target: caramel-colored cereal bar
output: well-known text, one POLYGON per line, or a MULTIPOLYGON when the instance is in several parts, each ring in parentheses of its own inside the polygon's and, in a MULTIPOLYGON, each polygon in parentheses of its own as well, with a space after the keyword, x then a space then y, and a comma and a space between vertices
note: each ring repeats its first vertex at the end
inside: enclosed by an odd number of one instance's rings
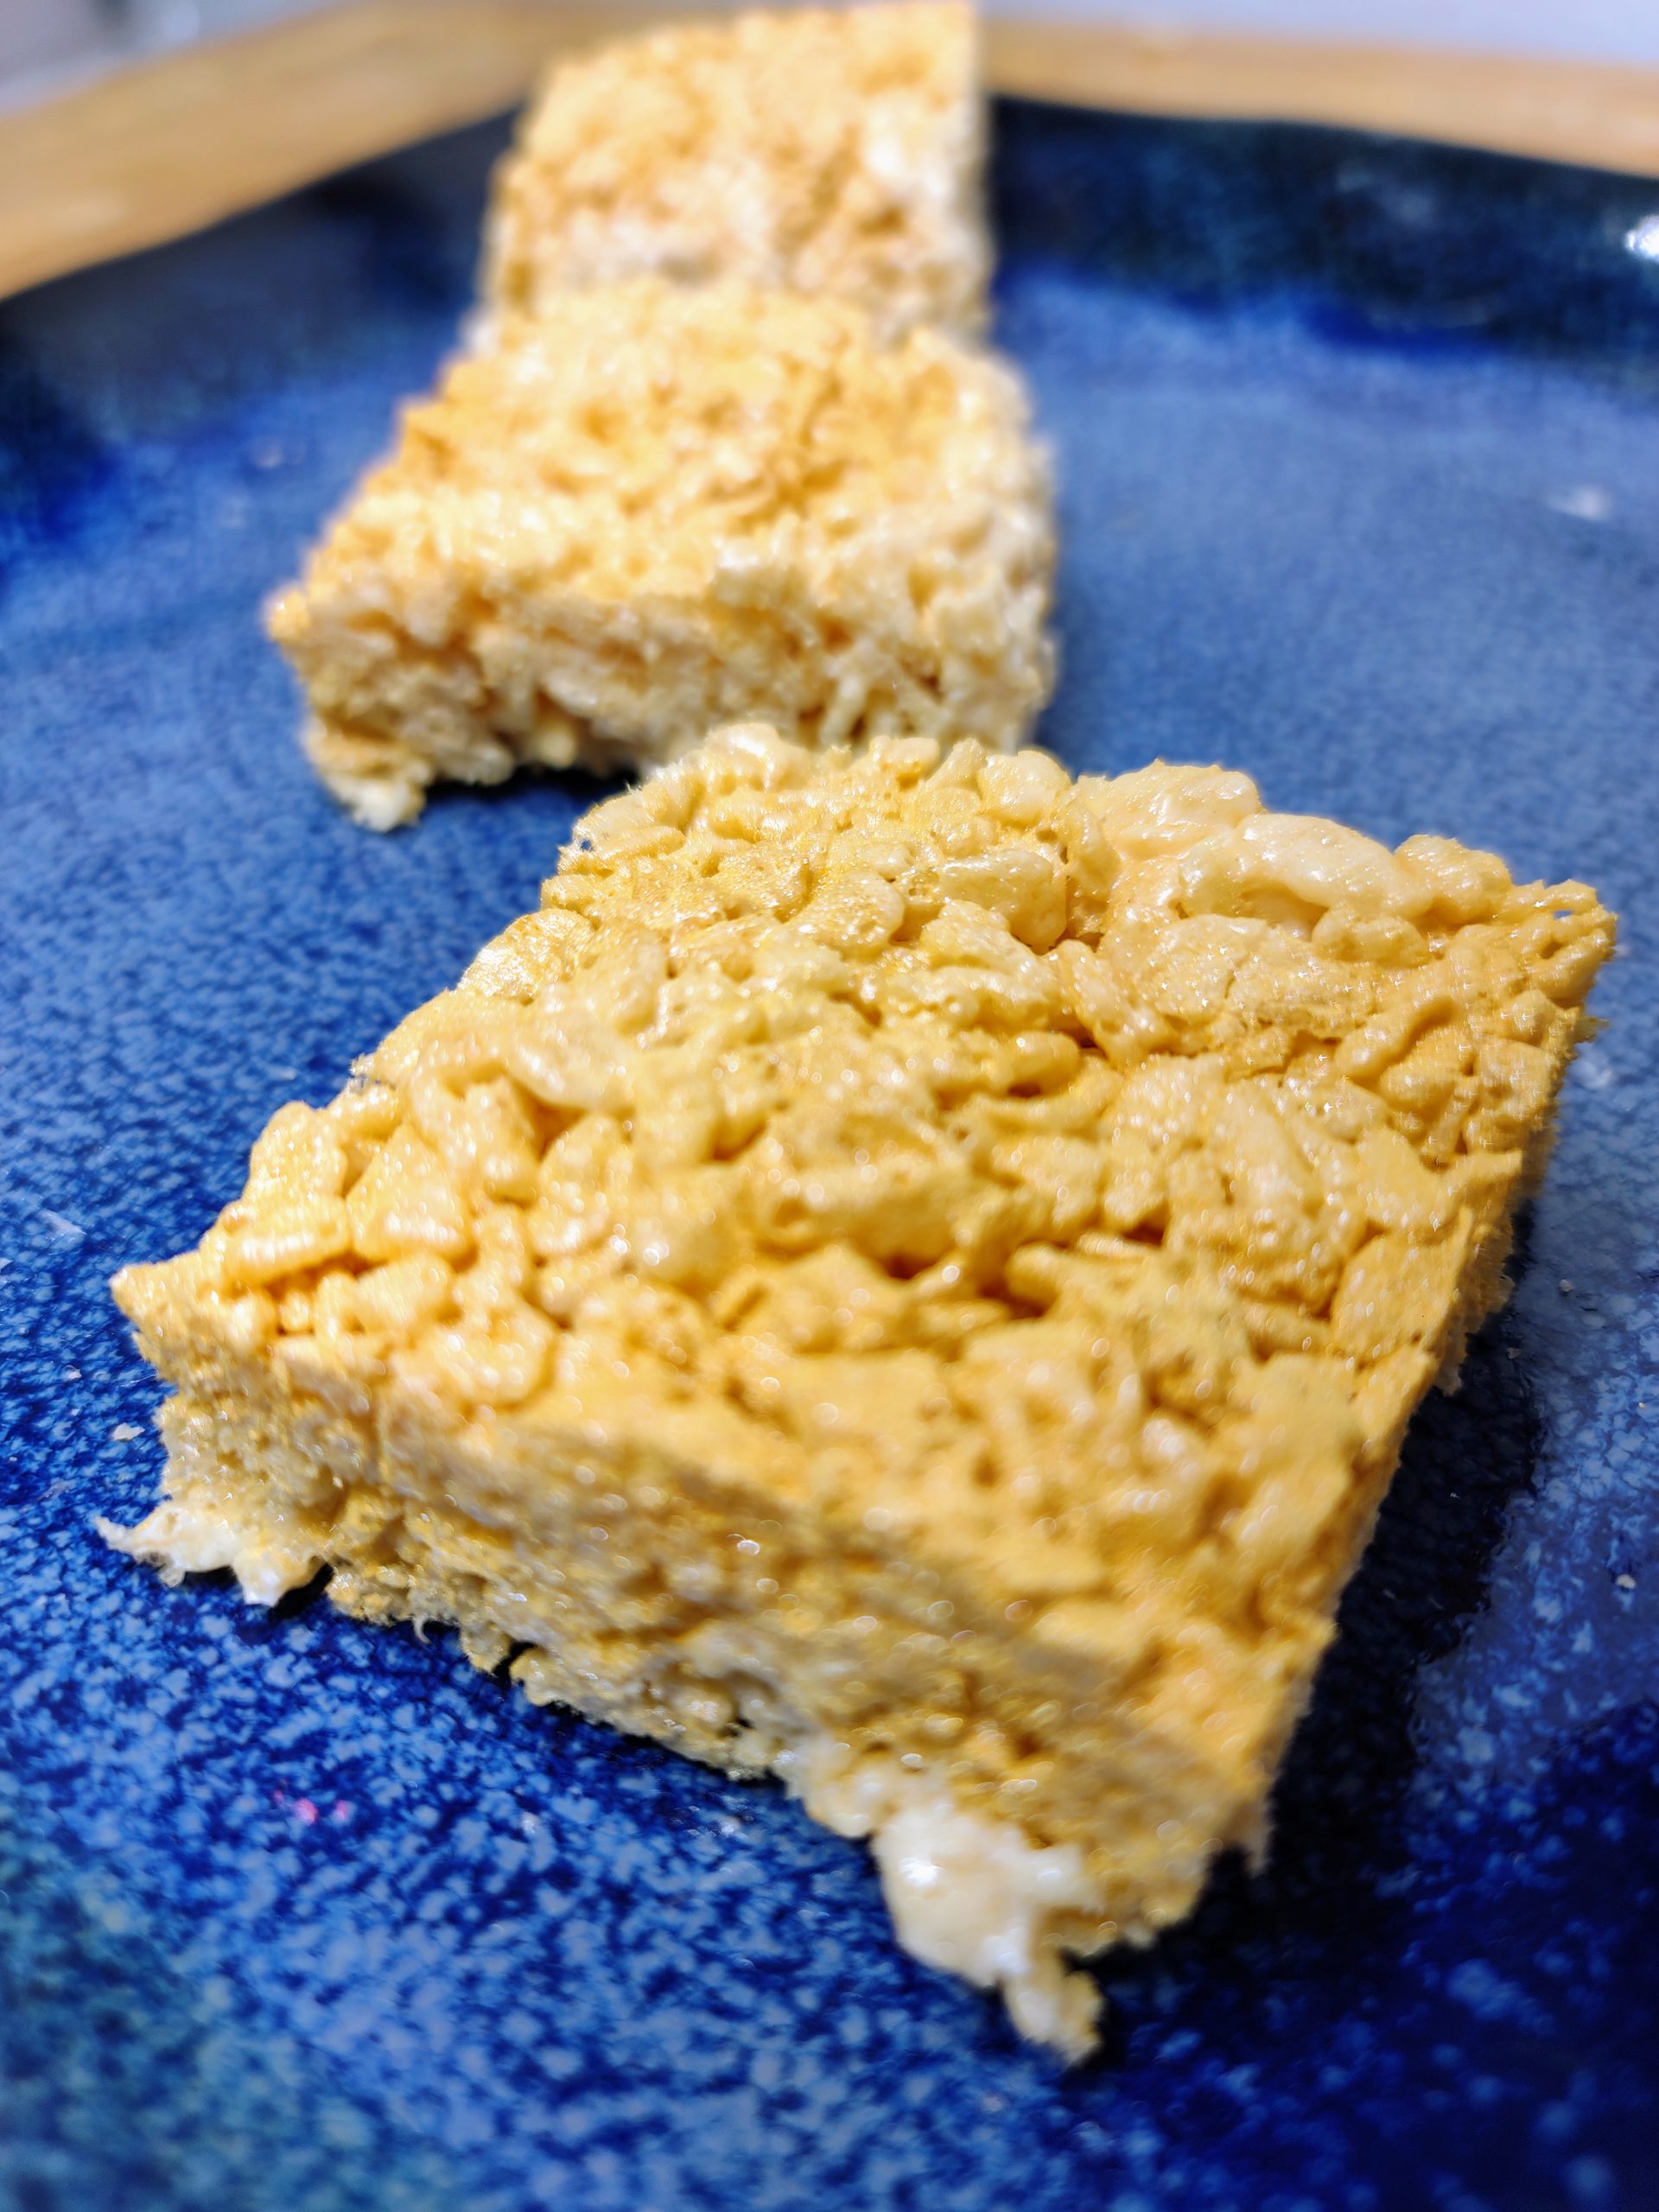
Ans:
POLYGON ((753 726, 732 730, 585 819, 535 912, 487 947, 458 986, 408 1019, 327 1109, 285 1106, 254 1149, 249 1186, 192 1254, 116 1278, 143 1351, 168 1379, 166 1502, 118 1543, 176 1573, 229 1565, 265 1604, 328 1567, 333 1601, 356 1615, 450 1620, 480 1666, 512 1661, 525 1689, 743 1774, 773 1771, 831 1827, 872 1837, 900 1937, 925 1959, 1004 1991, 1020 2028, 1076 2054, 1092 2042, 1095 1989, 1065 1964, 1185 1913, 1221 1847, 1262 1847, 1268 1789, 1419 1399, 1500 1296, 1512 1208, 1543 1160, 1556 1096, 1614 923, 1581 884, 1516 886, 1497 858, 1426 836, 1391 850, 1341 826, 1265 811, 1245 776, 1177 766, 1073 782, 1051 757, 911 740, 817 757, 753 726))
POLYGON ((397 453, 365 481, 270 620, 310 696, 309 750, 326 781, 364 820, 385 829, 416 813, 434 779, 498 781, 523 761, 601 768, 674 757, 721 721, 761 715, 791 736, 825 746, 874 734, 970 734, 1004 750, 1020 741, 1052 684, 1052 648, 1044 629, 1054 553, 1046 458, 1028 435, 1025 397, 1013 372, 929 330, 887 350, 846 302, 716 287, 695 292, 647 281, 565 298, 451 370, 437 397, 408 411, 397 453))
POLYGON ((565 291, 652 274, 687 283, 734 278, 760 287, 831 294, 859 303, 887 336, 930 322, 970 334, 982 324, 990 256, 981 208, 983 123, 974 16, 969 5, 925 3, 746 16, 731 23, 672 28, 558 65, 522 128, 518 149, 501 165, 487 226, 486 303, 499 312, 537 311, 565 291))

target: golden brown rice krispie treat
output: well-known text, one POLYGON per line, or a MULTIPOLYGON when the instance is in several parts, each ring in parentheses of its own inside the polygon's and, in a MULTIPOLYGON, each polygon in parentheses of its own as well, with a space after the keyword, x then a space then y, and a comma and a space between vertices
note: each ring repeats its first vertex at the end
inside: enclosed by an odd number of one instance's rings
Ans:
POLYGON ((377 829, 411 818, 435 779, 496 782, 524 761, 607 770, 674 757, 721 721, 762 713, 789 735, 824 746, 877 734, 969 734, 1004 750, 1024 737, 1052 683, 1052 653, 1045 627, 1054 550, 1046 471, 1014 373, 931 331, 880 348, 862 313, 847 303, 723 287, 692 292, 646 281, 565 298, 449 372, 437 397, 408 411, 396 455, 368 477, 270 620, 310 696, 312 758, 334 793, 377 829))
POLYGON ((486 307, 507 314, 542 308, 563 291, 651 274, 688 283, 728 279, 854 300, 889 337, 927 323, 971 334, 982 325, 990 256, 981 210, 983 123, 974 11, 956 0, 743 16, 734 22, 669 29, 557 66, 499 174, 486 231, 486 307))
POLYGON ((450 1620, 480 1666, 508 1657, 526 1689, 741 1773, 775 1771, 830 1826, 873 1840, 899 1935, 921 1957, 1004 1990, 1020 2029, 1076 2054, 1092 2043, 1096 1992, 1063 1961, 1151 1933, 1189 1910, 1218 1848, 1262 1846, 1268 1789, 1419 1399, 1500 1295, 1511 1208, 1535 1166, 1613 921, 1581 884, 1515 886, 1500 861, 1427 836, 1391 851, 1334 823, 1266 812, 1244 776, 1172 766, 1073 783, 1051 757, 913 740, 817 758, 754 728, 733 730, 584 821, 536 912, 487 947, 457 988, 409 1018, 328 1108, 284 1107, 254 1150, 250 1185, 194 1254, 116 1278, 143 1351, 168 1379, 167 1502, 118 1542, 168 1573, 229 1566, 264 1604, 329 1567, 334 1602, 365 1618, 450 1620))

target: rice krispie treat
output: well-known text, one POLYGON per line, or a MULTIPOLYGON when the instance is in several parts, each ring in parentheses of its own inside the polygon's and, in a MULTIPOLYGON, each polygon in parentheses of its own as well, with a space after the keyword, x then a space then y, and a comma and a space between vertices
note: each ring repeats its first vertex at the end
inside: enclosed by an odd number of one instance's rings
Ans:
POLYGON ((328 1567, 333 1602, 364 1618, 454 1621, 480 1666, 511 1662, 524 1688, 742 1774, 778 1773, 820 1820, 873 1841, 899 1936, 920 1957, 1004 1991, 1020 2029, 1075 2055, 1091 2044, 1096 1993, 1065 1960, 1149 1936, 1189 1909, 1222 1846, 1262 1848, 1268 1789, 1419 1399, 1499 1297, 1512 1206, 1543 1160, 1556 1095, 1614 924, 1583 885, 1514 885, 1500 861, 1429 836, 1390 850, 1337 824, 1267 812, 1244 776, 1173 766, 1072 783, 1052 758, 912 739, 818 758, 754 727, 733 730, 582 822, 541 903, 381 1046, 329 1107, 285 1106, 255 1148, 248 1188, 192 1254, 116 1278, 143 1351, 168 1379, 166 1502, 117 1542, 167 1573, 227 1567, 266 1605, 328 1567))
POLYGON ((999 749, 1019 743, 1051 687, 1053 653, 1045 627, 1054 550, 1047 474, 1014 372, 930 330, 884 349, 861 311, 845 302, 722 287, 689 291, 651 280, 563 298, 450 370, 437 397, 407 411, 396 454, 368 477, 270 620, 310 696, 309 752, 327 783, 365 822, 382 829, 412 817, 436 778, 493 783, 524 761, 609 770, 672 758, 722 721, 762 714, 788 735, 825 746, 874 734, 969 734, 999 749))
POLYGON ((486 232, 486 305, 502 313, 540 309, 564 291, 653 273, 683 283, 734 278, 761 287, 836 295, 860 303, 887 336, 930 322, 970 334, 982 324, 990 256, 981 208, 983 121, 973 10, 957 0, 912 0, 912 4, 743 16, 734 22, 664 29, 557 66, 498 175, 486 232))

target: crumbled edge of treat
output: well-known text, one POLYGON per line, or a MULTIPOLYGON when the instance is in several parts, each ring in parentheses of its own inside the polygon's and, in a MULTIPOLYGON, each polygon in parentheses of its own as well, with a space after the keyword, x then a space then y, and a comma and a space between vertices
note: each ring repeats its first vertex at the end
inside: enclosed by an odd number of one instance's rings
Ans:
POLYGON ((841 1835, 870 1841, 892 1921, 902 1946, 923 1962, 1001 1993, 1018 2031, 1077 2061, 1096 2048, 1101 1994, 1092 1978, 1066 1967, 1065 1929, 1078 1920, 1098 1921, 1105 1904, 1075 1844, 1038 1844, 1016 1821, 970 1811, 957 1802, 938 1774, 904 1769, 893 1759, 868 1754, 855 1758, 829 1736, 814 1735, 777 1756, 772 1767, 812 1817, 841 1835))
POLYGON ((302 747, 321 782, 352 818, 361 826, 382 834, 409 824, 420 816, 436 772, 431 758, 389 739, 366 741, 331 727, 314 715, 308 720, 302 731, 302 747))

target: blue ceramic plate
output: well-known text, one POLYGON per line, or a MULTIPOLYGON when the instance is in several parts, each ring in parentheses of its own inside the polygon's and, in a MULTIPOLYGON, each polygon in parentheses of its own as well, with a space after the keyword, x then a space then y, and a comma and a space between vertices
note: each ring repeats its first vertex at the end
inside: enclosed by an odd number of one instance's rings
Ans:
POLYGON ((1113 2024, 1100 2062, 1071 2075, 1016 2041, 996 2005, 894 1948, 869 1862, 784 1802, 519 1700, 437 1637, 365 1629, 313 1601, 264 1616, 215 1580, 170 1592, 99 1542, 93 1513, 137 1517, 156 1488, 156 1389, 105 1294, 112 1268, 192 1243, 240 1182, 249 1143, 277 1103, 329 1096, 352 1059, 531 901, 589 785, 559 780, 440 798, 414 830, 377 840, 332 808, 293 747, 296 702, 257 611, 447 346, 467 294, 493 128, 399 156, 194 240, 37 292, 0 312, 0 936, 5 1465, 0 1541, 0 2201, 20 2212, 692 2210, 1296 2212, 1652 2208, 1659 2200, 1659 185, 1328 133, 1109 120, 1014 105, 997 115, 1001 340, 1026 365, 1060 462, 1065 677, 1043 735, 1077 769, 1217 756, 1255 775, 1275 805, 1338 814, 1390 841, 1427 827, 1500 850, 1522 875, 1588 877, 1623 913, 1624 952, 1597 995, 1607 1025, 1570 1080, 1552 1177, 1522 1239, 1516 1300, 1473 1349, 1461 1395, 1425 1407, 1278 1796, 1278 1847, 1261 1877, 1224 1865, 1191 1925, 1103 1967, 1113 2024))

